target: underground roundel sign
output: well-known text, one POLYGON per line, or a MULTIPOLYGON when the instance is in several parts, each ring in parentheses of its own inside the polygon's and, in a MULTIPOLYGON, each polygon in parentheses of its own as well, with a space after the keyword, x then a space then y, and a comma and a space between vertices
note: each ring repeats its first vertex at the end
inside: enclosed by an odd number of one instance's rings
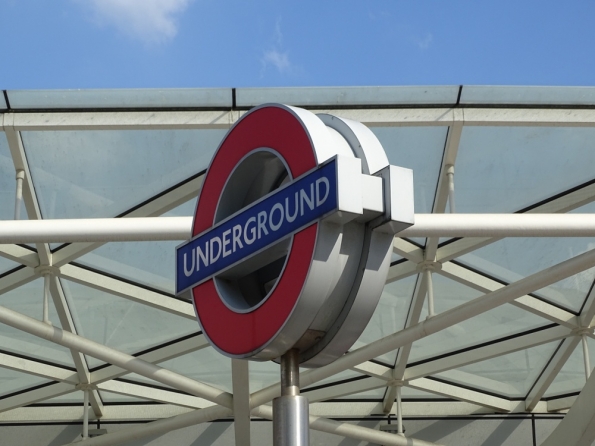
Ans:
POLYGON ((303 109, 277 104, 266 104, 249 111, 230 129, 217 150, 206 174, 194 216, 191 239, 176 248, 176 294, 191 297, 204 334, 215 348, 229 357, 262 360, 276 359, 293 347, 299 349, 301 366, 315 367, 327 364, 346 352, 359 337, 372 316, 382 292, 390 264, 393 235, 413 223, 413 191, 411 170, 390 166, 380 143, 369 129, 360 123, 327 115, 315 115, 303 109))

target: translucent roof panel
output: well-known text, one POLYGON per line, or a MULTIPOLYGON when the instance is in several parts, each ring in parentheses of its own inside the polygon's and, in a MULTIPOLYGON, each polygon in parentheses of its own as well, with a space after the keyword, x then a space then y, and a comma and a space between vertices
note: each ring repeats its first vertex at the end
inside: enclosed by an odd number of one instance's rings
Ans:
MULTIPOLYGON (((547 398, 580 392, 585 384, 586 380, 582 342, 579 342, 572 354, 563 366, 544 395, 547 398)), ((587 337, 590 365, 595 358, 595 340, 587 337)))
MULTIPOLYGON (((533 314, 509 305, 504 305, 449 327, 444 330, 421 339, 413 343, 409 359, 410 364, 437 356, 464 349, 487 342, 491 342, 498 339, 548 325, 550 322, 533 314)), ((435 312, 439 314, 482 295, 482 293, 438 274, 433 274, 435 312)), ((420 319, 424 320, 427 316, 427 306, 424 305, 420 319)))
MULTIPOLYGON (((409 309, 417 277, 411 276, 399 281, 387 284, 385 286, 378 305, 369 323, 360 337, 353 346, 352 350, 356 349, 395 332, 401 330, 404 326, 409 309)), ((394 364, 397 352, 393 351, 381 356, 377 359, 391 366, 394 364)))
POLYGON ((595 88, 591 87, 561 87, 539 86, 464 86, 461 93, 460 104, 467 105, 495 104, 502 105, 567 105, 595 105, 595 88))
MULTIPOLYGON (((208 347, 179 357, 165 361, 159 364, 160 366, 181 374, 201 382, 206 383, 228 392, 232 392, 231 363, 231 359, 221 354, 211 347, 208 347)), ((125 378, 131 380, 156 385, 155 381, 136 374, 128 374, 125 378)), ((271 382, 279 382, 278 374, 276 380, 271 382)), ((161 384, 156 384, 162 387, 168 387, 161 384)))
POLYGON ((424 391, 406 386, 402 386, 402 399, 411 401, 420 400, 446 400, 449 399, 444 396, 424 391))
POLYGON ((465 127, 463 130, 455 168, 456 211, 463 213, 515 212, 595 178, 595 174, 590 167, 595 163, 595 128, 577 127, 465 127))
POLYGON ((380 141, 387 154, 390 164, 412 169, 414 173, 415 213, 431 213, 433 205, 444 147, 448 131, 448 127, 370 127, 380 141))
MULTIPOLYGON (((386 390, 386 386, 382 386, 377 388, 368 390, 358 393, 342 396, 335 398, 341 400, 367 400, 382 401, 384 397, 386 390)), ((307 396, 307 393, 304 394, 307 396)))
MULTIPOLYGON (((14 219, 15 207, 16 183, 16 173, 8 145, 5 133, 0 131, 0 220, 9 220, 14 219)), ((23 209, 23 214, 27 213, 23 209)))
MULTIPOLYGON (((77 263, 85 265, 121 278, 172 294, 175 292, 174 278, 175 270, 175 247, 181 243, 178 241, 153 241, 149 242, 118 242, 108 243, 77 259, 77 263)), ((194 199, 164 214, 165 217, 174 216, 191 216, 195 211, 196 200, 194 199)))
MULTIPOLYGON (((595 244, 592 238, 508 238, 496 242, 465 255, 459 259, 462 263, 507 283, 511 283, 594 248, 595 244)), ((590 269, 562 281, 537 291, 535 294, 572 311, 579 311, 595 276, 595 269, 590 269)))
POLYGON ((559 345, 557 341, 524 350, 518 351, 494 358, 436 374, 435 377, 457 384, 509 398, 521 398, 525 397, 559 345))
POLYGON ((7 105, 3 94, 0 94, 0 110, 5 110, 7 109, 7 105))
POLYGON ((5 273, 16 268, 20 267, 21 265, 17 263, 0 256, 0 277, 5 273))
POLYGON ((7 93, 12 109, 91 109, 100 108, 115 109, 122 108, 126 109, 133 108, 214 108, 232 108, 232 90, 228 88, 194 89, 173 89, 161 90, 157 89, 95 90, 9 90, 7 93))
POLYGON ((250 107, 270 102, 276 102, 301 106, 346 106, 367 105, 371 104, 384 106, 389 105, 410 105, 414 104, 427 105, 454 105, 458 98, 459 86, 379 86, 377 87, 293 87, 271 88, 236 88, 236 106, 241 107, 250 107))
POLYGON ((40 385, 51 382, 51 381, 36 376, 0 367, 0 398, 7 395, 27 389, 31 387, 40 385))
MULTIPOLYGON (((4 324, 0 324, 0 345, 3 350, 28 357, 70 367, 75 367, 69 350, 61 346, 4 324)), ((44 286, 43 279, 40 278, 0 295, 0 305, 40 321, 43 316, 43 306, 44 286)), ((62 328, 52 299, 49 299, 49 319, 53 325, 62 328)))
POLYGON ((113 217, 206 169, 215 150, 225 133, 225 129, 201 130, 93 131, 23 132, 23 139, 43 218, 80 218, 113 217))
POLYGON ((108 404, 121 403, 148 403, 152 400, 121 394, 104 390, 100 390, 100 395, 103 402, 108 404))
MULTIPOLYGON (((66 280, 61 280, 79 334, 100 343, 127 353, 136 353, 183 336, 199 331, 199 327, 196 321, 184 318, 138 303, 66 280)), ((97 359, 86 357, 90 367, 95 367, 103 363, 97 359)))

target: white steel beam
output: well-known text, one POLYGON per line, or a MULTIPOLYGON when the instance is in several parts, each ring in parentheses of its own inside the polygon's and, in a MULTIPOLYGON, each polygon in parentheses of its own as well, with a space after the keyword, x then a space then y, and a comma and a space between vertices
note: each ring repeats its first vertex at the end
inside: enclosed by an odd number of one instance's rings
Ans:
POLYGON ((503 398, 493 396, 480 392, 463 388, 450 384, 424 378, 421 378, 409 381, 407 385, 410 387, 444 396, 490 408, 500 412, 509 412, 511 409, 511 402, 503 398))
POLYGON ((522 214, 415 214, 415 224, 399 233, 399 237, 555 237, 591 237, 595 235, 595 216, 591 214, 560 214, 524 213, 522 214))
MULTIPOLYGON (((12 396, 6 396, 0 399, 0 412, 6 411, 48 399, 60 396, 75 391, 75 386, 71 383, 65 383, 59 382, 50 385, 20 393, 12 396)), ((82 417, 82 412, 79 405, 78 411, 82 417)))
POLYGON ((213 402, 231 408, 233 404, 233 398, 231 394, 203 383, 198 382, 184 376, 147 362, 140 359, 61 329, 46 324, 4 307, 0 307, 0 322, 66 347, 89 355, 159 382, 213 402))
POLYGON ((376 378, 369 377, 363 379, 330 386, 309 391, 305 389, 302 394, 308 398, 309 403, 319 402, 342 397, 380 388, 385 387, 387 383, 385 380, 376 378))
POLYGON ((0 256, 23 265, 34 268, 39 266, 39 258, 37 253, 23 247, 17 245, 9 244, 2 244, 0 247, 0 256))
POLYGON ((251 421, 250 408, 249 373, 249 360, 231 359, 233 395, 234 428, 235 442, 235 446, 250 446, 250 425, 251 421))
MULTIPOLYGON (((22 196, 30 221, 41 220, 42 216, 31 175, 20 133, 11 126, 7 124, 7 117, 5 114, 4 119, 5 133, 15 168, 15 171, 23 170, 24 174, 22 196)), ((43 265, 51 265, 51 254, 49 246, 46 242, 38 242, 36 246, 39 258, 39 263, 43 265)))
MULTIPOLYGON (((377 430, 355 425, 348 423, 343 423, 311 415, 309 418, 309 424, 311 429, 329 433, 368 442, 390 446, 436 446, 436 444, 408 437, 406 437, 377 430)), ((272 420, 273 411, 271 406, 265 405, 253 409, 252 414, 262 418, 272 420)))
POLYGON ((139 286, 127 283, 102 274, 98 273, 73 265, 68 264, 61 267, 59 273, 60 277, 84 285, 152 307, 179 316, 189 319, 195 320, 196 317, 191 303, 170 297, 160 293, 148 290, 139 286))
MULTIPOLYGON (((38 278, 39 276, 33 269, 29 268, 23 268, 8 274, 5 276, 0 278, 0 295, 17 288, 38 278)), ((41 312, 41 304, 40 306, 40 314, 41 312)), ((40 303, 41 301, 41 295, 40 297, 40 303)))
MULTIPOLYGON (((385 337, 344 355, 329 365, 300 374, 300 381, 304 387, 376 357, 383 355, 390 351, 478 315, 526 294, 559 281, 567 277, 595 266, 595 251, 592 250, 529 276, 519 281, 481 297, 472 300, 401 331, 385 337)), ((252 407, 264 404, 278 395, 279 391, 278 386, 270 386, 253 394, 251 400, 252 407)))
POLYGON ((168 129, 228 129, 238 117, 238 112, 228 111, 130 111, 116 112, 112 111, 106 112, 60 112, 8 113, 4 114, 5 129, 7 124, 16 130, 25 131, 80 130, 145 130, 168 129))
MULTIPOLYGON (((143 354, 134 357, 150 363, 157 364, 187 354, 194 352, 209 346, 209 344, 205 337, 201 335, 191 337, 187 339, 155 349, 143 354)), ((114 365, 110 365, 91 372, 91 381, 94 383, 100 383, 114 379, 130 373, 128 370, 114 365)))
POLYGON ((393 369, 380 364, 375 363, 368 361, 357 365, 351 368, 355 371, 371 377, 378 378, 384 380, 389 381, 393 379, 393 369))
POLYGON ((0 352, 0 367, 9 369, 45 378, 51 380, 69 383, 73 386, 79 382, 76 372, 63 368, 42 363, 29 359, 27 359, 0 352))
MULTIPOLYGON (((371 109, 328 109, 317 111, 359 121, 368 126, 447 126, 463 118, 466 126, 537 126, 560 127, 595 127, 595 111, 587 109, 470 108, 460 107, 456 109, 445 107, 443 108, 371 109), (461 111, 460 118, 454 116, 454 110, 461 111)), ((4 125, 19 130, 35 130, 39 131, 56 130, 157 129, 179 129, 228 128, 243 112, 229 111, 150 111, 101 112, 51 112, 5 113, 4 125)))
MULTIPOLYGON (((50 276, 50 291, 62 328, 76 335, 77 331, 72 316, 71 312, 60 282, 56 276, 50 276)), ((91 384, 89 368, 85 358, 83 354, 75 350, 71 349, 71 353, 77 372, 80 384, 91 384)), ((90 403, 97 417, 101 417, 103 410, 103 403, 96 389, 91 388, 89 392, 90 403)))
POLYGON ((444 371, 458 368, 469 364, 478 362, 517 351, 533 347, 565 338, 571 334, 567 328, 563 327, 553 327, 547 329, 495 343, 485 346, 465 351, 410 367, 405 370, 404 380, 410 380, 433 375, 444 371))
POLYGON ((530 109, 516 108, 512 109, 506 108, 464 108, 462 109, 466 126, 536 126, 559 127, 591 127, 595 126, 595 110, 587 109, 530 109))
POLYGON ((555 412, 564 411, 570 409, 576 400, 578 395, 573 395, 573 396, 557 398, 553 399, 547 401, 547 412, 555 412))
MULTIPOLYGON (((220 406, 214 406, 185 413, 173 417, 159 420, 99 436, 86 439, 84 443, 87 446, 116 445, 142 439, 151 436, 163 434, 170 431, 203 423, 226 417, 232 413, 231 409, 220 406)), ((72 445, 80 445, 79 440, 64 446, 72 445)))
POLYGON ((404 261, 406 262, 399 263, 390 267, 387 277, 386 284, 391 283, 419 273, 419 271, 416 263, 409 261, 404 261))
POLYGON ((595 440, 595 406, 592 401, 595 397, 595 373, 587 381, 580 394, 564 418, 556 428, 550 435, 540 446, 557 446, 561 445, 590 446, 595 440))
POLYGON ((563 340, 560 345, 540 376, 531 389, 525 401, 525 405, 526 411, 530 412, 534 410, 536 406, 558 374, 577 346, 581 339, 579 336, 572 336, 563 340))
MULTIPOLYGON (((189 238, 192 217, 154 217, 152 218, 121 218, 26 220, 17 221, 11 220, 0 221, 0 244, 18 243, 83 242, 182 240, 189 238)), ((414 225, 399 232, 398 237, 595 237, 595 216, 591 214, 527 214, 416 214, 414 225)), ((439 256, 437 260, 445 260, 439 256)))
MULTIPOLYGON (((529 210, 527 214, 540 214, 565 213, 590 203, 595 199, 595 184, 592 184, 568 193, 554 200, 548 202, 529 210)), ((441 262, 445 262, 492 243, 497 242, 501 238, 482 237, 484 238, 465 238, 454 241, 438 249, 437 260, 441 262)))
POLYGON ((176 392, 166 390, 123 381, 113 380, 97 384, 97 388, 102 391, 160 402, 162 403, 191 408, 192 409, 198 409, 213 406, 213 403, 201 398, 176 392))
POLYGON ((393 251, 394 253, 415 263, 421 263, 424 259, 424 254, 423 249, 404 239, 396 237, 393 242, 393 251))
MULTIPOLYGON (((419 275, 414 289, 412 302, 406 319, 405 328, 411 327, 419 322, 427 291, 427 276, 423 274, 419 275)), ((408 343, 401 347, 397 353, 395 364, 393 371, 393 379, 402 381, 404 376, 405 371, 412 347, 412 343, 408 343)), ((388 413, 391 411, 397 395, 397 390, 395 386, 388 386, 385 395, 383 403, 384 412, 388 413)))
MULTIPOLYGON (((204 180, 204 174, 191 180, 186 182, 172 190, 142 205, 125 215, 123 218, 157 217, 192 199, 196 198, 204 180)), ((83 255, 97 248, 103 244, 99 242, 89 242, 87 243, 76 243, 67 245, 53 253, 53 265, 59 267, 70 262, 83 255)))
MULTIPOLYGON (((575 314, 529 295, 525 295, 518 298, 510 303, 513 305, 548 320, 572 329, 576 328, 578 324, 578 319, 575 314)), ((438 272, 442 275, 469 287, 485 293, 495 291, 504 287, 501 283, 452 262, 447 262, 442 265, 442 269, 438 272)))

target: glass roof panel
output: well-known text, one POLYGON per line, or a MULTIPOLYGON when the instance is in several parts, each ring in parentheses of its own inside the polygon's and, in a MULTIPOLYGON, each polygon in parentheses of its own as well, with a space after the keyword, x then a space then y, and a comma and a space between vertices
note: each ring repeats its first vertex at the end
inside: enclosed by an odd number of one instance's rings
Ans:
POLYGON ((126 108, 185 108, 220 107, 231 108, 233 104, 232 99, 232 88, 210 88, 206 89, 188 88, 179 89, 128 89, 74 90, 11 90, 7 91, 8 98, 13 109, 86 109, 105 108, 109 109, 126 108))
POLYGON ((49 399, 38 402, 41 404, 78 404, 82 405, 84 400, 84 396, 82 391, 75 391, 49 399))
POLYGON ((381 387, 354 394, 342 396, 335 399, 347 399, 349 400, 353 399, 357 400, 359 399, 363 400, 367 400, 371 399, 381 401, 383 400, 386 389, 386 386, 381 387))
MULTIPOLYGON (((0 324, 0 349, 29 357, 34 359, 38 359, 56 364, 75 367, 69 350, 61 346, 4 324, 0 324)), ((43 313, 43 279, 40 278, 0 295, 0 305, 41 321, 43 313)), ((49 299, 49 319, 53 325, 62 328, 52 299, 49 299)))
POLYGON ((378 86, 376 87, 292 87, 270 88, 236 88, 236 106, 241 107, 250 107, 270 102, 277 102, 295 105, 308 106, 319 106, 388 105, 411 105, 415 104, 424 105, 455 104, 458 96, 459 86, 378 86))
POLYGON ((591 87, 576 87, 528 86, 463 86, 460 99, 460 104, 491 104, 508 105, 512 104, 519 105, 595 105, 595 88, 591 87))
POLYGON ((0 110, 5 110, 7 109, 7 105, 5 100, 4 95, 0 95, 0 110))
POLYGON ((444 147, 448 131, 448 127, 371 127, 371 129, 378 138, 386 152, 390 163, 397 166, 413 169, 415 210, 416 213, 430 213, 432 209, 444 147))
MULTIPOLYGON (((344 380, 349 380, 355 378, 365 376, 353 370, 345 370, 322 380, 312 384, 309 388, 314 388, 316 387, 337 384, 344 380)), ((300 371, 307 371, 307 369, 300 369, 300 371)))
MULTIPOLYGON (((362 334, 350 350, 354 350, 395 332, 401 330, 404 326, 411 301, 417 277, 411 276, 399 281, 387 284, 385 286, 377 307, 370 321, 362 334)), ((392 366, 395 360, 397 352, 393 351, 376 358, 380 361, 392 366)))
MULTIPOLYGON (((211 347, 207 347, 200 350, 160 363, 160 366, 201 382, 206 383, 228 392, 232 392, 231 363, 231 359, 221 354, 211 347)), ((125 379, 165 387, 169 387, 138 374, 131 373, 125 376, 125 379)), ((276 381, 280 381, 277 376, 276 381)), ((254 384, 258 381, 257 377, 254 384)))
POLYGON ((455 171, 456 212, 467 213, 514 212, 595 178, 591 167, 595 162, 595 128, 577 127, 495 127, 464 127, 460 143, 455 171))
MULTIPOLYGON (((77 259, 77 263, 79 263, 124 279, 172 294, 175 294, 175 247, 181 243, 178 241, 153 241, 149 242, 118 242, 108 243, 77 259)), ((164 214, 164 216, 192 216, 195 210, 196 200, 193 199, 164 214)))
MULTIPOLYGON (((579 342, 575 349, 558 374, 544 395, 544 397, 552 397, 581 391, 586 381, 584 361, 582 342, 579 342)), ((590 363, 592 364, 595 357, 595 341, 587 336, 590 363)))
MULTIPOLYGON (((511 238, 503 239, 465 255, 460 258, 461 263, 472 267, 506 283, 511 283, 594 248, 595 244, 592 238, 553 238, 511 238)), ((535 294, 573 311, 579 311, 595 276, 595 269, 589 269, 566 279, 535 292, 535 294)))
POLYGON ((51 382, 49 380, 36 376, 0 367, 0 397, 27 389, 32 387, 51 382))
POLYGON ((496 394, 510 398, 521 398, 525 397, 559 345, 558 341, 515 352, 464 366, 460 368, 439 373, 434 376, 456 384, 496 394))
MULTIPOLYGON (((0 220, 10 220, 14 219, 15 207, 16 183, 16 177, 15 168, 13 163, 5 133, 0 131, 0 220)), ((23 210, 23 215, 27 212, 23 210)))
POLYGON ((0 278, 1 280, 1 275, 11 270, 20 266, 20 264, 4 258, 5 257, 0 257, 0 278))
MULTIPOLYGON (((409 364, 466 348, 547 325, 549 322, 533 314, 510 305, 503 305, 419 340, 413 343, 409 360, 409 364)), ((434 298, 435 312, 439 314, 482 295, 482 293, 438 274, 433 274, 434 298)), ((427 308, 424 304, 420 320, 424 320, 427 316, 427 308)))
POLYGON ((44 218, 80 218, 113 217, 206 169, 214 152, 227 130, 221 129, 197 130, 62 131, 58 132, 22 132, 23 139, 34 183, 44 218))
POLYGON ((402 400, 415 400, 419 399, 426 400, 448 400, 449 398, 436 394, 429 392, 424 391, 406 386, 402 386, 402 400))
MULTIPOLYGON (((92 340, 127 353, 136 353, 183 336, 199 331, 199 327, 195 321, 179 317, 163 311, 66 280, 61 280, 67 298, 78 333, 92 340)), ((87 356, 87 360, 90 367, 95 367, 103 363, 97 359, 87 356)))
POLYGON ((108 404, 113 403, 145 403, 155 401, 152 400, 115 393, 104 390, 102 390, 99 392, 103 402, 108 404))

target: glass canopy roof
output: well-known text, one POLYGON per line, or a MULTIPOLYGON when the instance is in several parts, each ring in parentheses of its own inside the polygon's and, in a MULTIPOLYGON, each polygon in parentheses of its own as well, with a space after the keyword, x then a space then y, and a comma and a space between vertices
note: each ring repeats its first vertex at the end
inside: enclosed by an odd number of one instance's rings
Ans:
MULTIPOLYGON (((595 88, 449 86, 441 87, 364 87, 50 91, 6 91, 0 102, 0 220, 14 220, 17 170, 25 170, 21 219, 59 219, 192 216, 204 173, 215 150, 228 128, 250 107, 268 102, 281 102, 360 121, 370 127, 383 145, 392 164, 414 169, 415 213, 595 213, 595 88), (456 210, 447 200, 446 164, 453 164, 456 210)), ((424 412, 430 414, 493 413, 545 413, 568 409, 585 384, 585 352, 595 352, 593 287, 595 269, 590 268, 444 329, 307 386, 304 391, 317 415, 333 418, 395 414, 395 386, 402 386, 403 416, 413 402, 425 400, 424 412)), ((43 311, 44 279, 40 267, 52 258, 49 321, 55 326, 239 397, 231 360, 218 354, 204 339, 189 302, 174 297, 174 241, 110 243, 0 245, 0 312, 5 307, 40 321, 43 311)), ((352 352, 427 319, 427 282, 418 265, 425 259, 437 261, 441 268, 431 273, 436 314, 456 309, 487 294, 595 248, 593 238, 396 238, 390 275, 376 311, 352 352)), ((76 383, 91 382, 93 415, 108 420, 137 419, 121 410, 110 412, 110 407, 143 408, 143 422, 213 405, 210 401, 0 323, 0 417, 30 408, 81 407, 82 393, 76 383)), ((280 381, 277 363, 250 363, 247 380, 250 393, 263 391, 280 381)), ((45 420, 73 421, 71 411, 45 417, 40 411, 24 416, 45 420)))

